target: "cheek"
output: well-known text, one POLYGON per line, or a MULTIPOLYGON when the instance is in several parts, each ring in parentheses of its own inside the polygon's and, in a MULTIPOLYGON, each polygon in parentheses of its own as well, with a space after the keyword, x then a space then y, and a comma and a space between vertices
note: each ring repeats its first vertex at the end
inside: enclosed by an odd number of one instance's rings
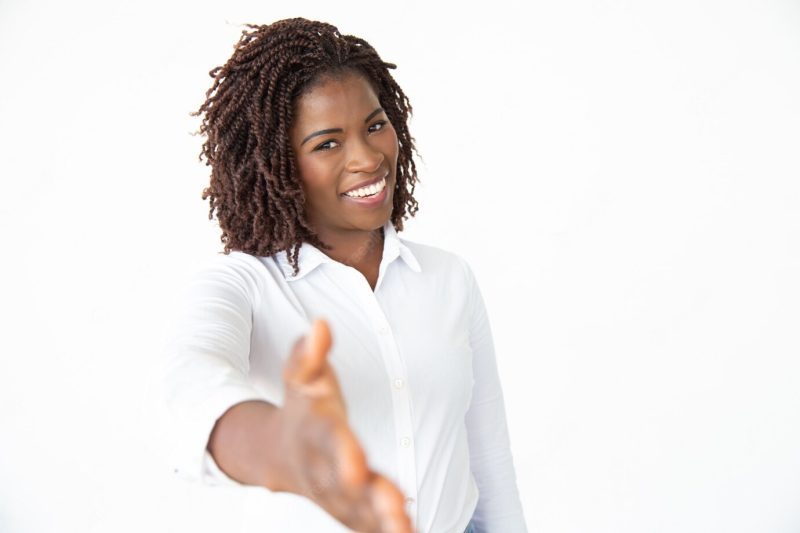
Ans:
POLYGON ((333 172, 324 162, 317 159, 310 158, 304 160, 298 161, 298 176, 307 196, 319 196, 325 189, 331 187, 333 172))
POLYGON ((381 151, 392 159, 392 161, 396 163, 398 157, 399 151, 398 136, 393 128, 387 132, 380 140, 381 146, 381 151))

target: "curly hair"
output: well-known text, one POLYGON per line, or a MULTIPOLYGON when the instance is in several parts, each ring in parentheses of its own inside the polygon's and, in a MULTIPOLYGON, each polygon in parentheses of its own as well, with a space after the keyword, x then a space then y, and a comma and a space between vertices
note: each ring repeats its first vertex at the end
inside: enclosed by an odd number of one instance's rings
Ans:
POLYGON ((416 214, 419 206, 412 193, 418 180, 412 153, 416 151, 407 124, 412 108, 408 99, 388 71, 397 65, 382 61, 372 45, 357 37, 342 34, 331 24, 294 17, 267 25, 248 24, 228 61, 208 73, 214 80, 203 104, 192 116, 203 115, 198 134, 207 136, 199 157, 212 167, 209 186, 203 190, 202 199, 210 201, 209 219, 218 218, 225 255, 234 250, 265 257, 284 250, 295 274, 299 271, 298 256, 302 243, 307 242, 322 249, 330 249, 309 225, 304 208, 305 200, 289 138, 295 100, 310 90, 326 76, 354 72, 364 76, 375 90, 380 103, 397 134, 399 147, 391 221, 397 231, 402 231, 404 220, 416 214))

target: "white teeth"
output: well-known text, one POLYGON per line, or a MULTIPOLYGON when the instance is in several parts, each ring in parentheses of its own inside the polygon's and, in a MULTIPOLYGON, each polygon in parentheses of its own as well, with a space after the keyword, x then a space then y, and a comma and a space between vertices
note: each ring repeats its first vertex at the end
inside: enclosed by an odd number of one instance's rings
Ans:
POLYGON ((384 189, 386 185, 386 178, 384 177, 378 182, 374 184, 352 191, 345 193, 346 196, 359 198, 367 196, 372 196, 378 193, 384 189))

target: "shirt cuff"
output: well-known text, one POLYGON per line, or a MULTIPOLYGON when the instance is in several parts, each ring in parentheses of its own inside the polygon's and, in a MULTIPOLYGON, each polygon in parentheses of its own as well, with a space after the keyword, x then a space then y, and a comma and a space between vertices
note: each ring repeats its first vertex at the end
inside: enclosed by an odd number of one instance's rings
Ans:
POLYGON ((183 413, 178 412, 174 418, 175 425, 170 457, 174 473, 187 481, 198 482, 207 485, 245 485, 232 479, 221 470, 207 449, 208 442, 212 431, 218 419, 233 406, 244 401, 257 400, 265 401, 265 398, 254 389, 245 385, 230 385, 216 391, 200 405, 190 409, 182 409, 183 413))

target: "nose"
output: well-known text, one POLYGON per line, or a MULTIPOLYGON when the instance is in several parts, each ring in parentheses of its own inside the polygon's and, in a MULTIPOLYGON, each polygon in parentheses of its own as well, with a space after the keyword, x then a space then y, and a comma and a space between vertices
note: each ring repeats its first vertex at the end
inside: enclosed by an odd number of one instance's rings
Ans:
POLYGON ((354 173, 362 172, 365 173, 373 173, 379 170, 384 159, 383 153, 370 144, 367 139, 362 139, 350 143, 350 149, 348 153, 347 171, 354 173))

